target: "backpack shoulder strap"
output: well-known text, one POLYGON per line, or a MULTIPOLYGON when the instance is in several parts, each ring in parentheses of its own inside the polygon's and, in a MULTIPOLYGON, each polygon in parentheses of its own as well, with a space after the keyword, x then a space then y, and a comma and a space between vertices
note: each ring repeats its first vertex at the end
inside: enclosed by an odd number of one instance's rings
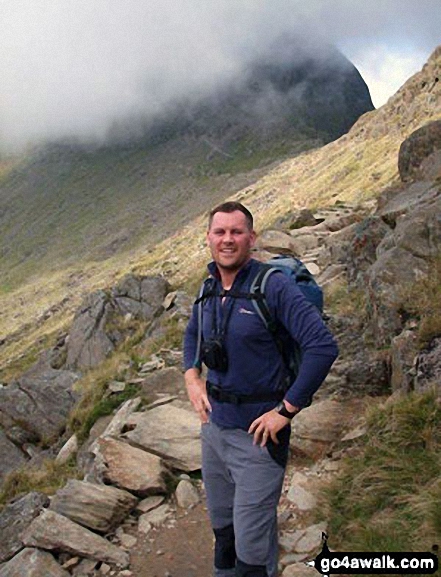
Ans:
POLYGON ((262 264, 261 268, 252 282, 250 289, 250 293, 255 296, 252 300, 255 309, 269 331, 274 334, 276 333, 276 324, 269 310, 265 294, 266 285, 269 277, 272 273, 278 271, 278 268, 270 265, 262 264))
POLYGON ((199 291, 198 298, 196 299, 194 304, 197 305, 197 341, 196 352, 194 362, 195 366, 201 366, 201 356, 202 334, 202 319, 203 301, 210 296, 214 295, 214 279, 210 276, 204 280, 199 291))

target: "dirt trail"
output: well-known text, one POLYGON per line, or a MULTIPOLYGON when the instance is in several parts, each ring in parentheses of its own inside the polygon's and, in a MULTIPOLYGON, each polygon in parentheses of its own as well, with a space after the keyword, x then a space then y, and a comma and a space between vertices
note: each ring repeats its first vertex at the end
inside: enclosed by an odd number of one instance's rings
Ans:
POLYGON ((169 523, 157 529, 153 529, 145 537, 139 538, 136 546, 131 552, 131 569, 134 577, 211 577, 212 573, 213 543, 210 525, 204 502, 187 512, 179 509, 173 527, 169 523))

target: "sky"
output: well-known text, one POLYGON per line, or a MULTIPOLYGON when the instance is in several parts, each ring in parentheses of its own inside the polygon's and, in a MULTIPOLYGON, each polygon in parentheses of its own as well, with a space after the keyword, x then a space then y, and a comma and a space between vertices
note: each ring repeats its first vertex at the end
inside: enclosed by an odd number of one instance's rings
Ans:
POLYGON ((32 143, 63 137, 73 137, 92 142, 104 141, 112 128, 120 123, 166 113, 168 106, 176 99, 195 99, 223 85, 231 78, 245 70, 249 63, 264 53, 283 34, 294 34, 309 43, 312 38, 321 37, 337 46, 358 68, 370 89, 374 105, 380 106, 414 73, 420 69, 441 40, 441 17, 440 0, 377 0, 370 2, 362 0, 189 0, 0 0, 0 148, 15 150, 32 143))

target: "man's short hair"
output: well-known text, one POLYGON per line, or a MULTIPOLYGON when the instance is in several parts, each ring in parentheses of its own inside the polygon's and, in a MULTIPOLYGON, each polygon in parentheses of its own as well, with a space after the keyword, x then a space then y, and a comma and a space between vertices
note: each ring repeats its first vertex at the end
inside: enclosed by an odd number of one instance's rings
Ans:
POLYGON ((249 210, 242 204, 238 202, 233 201, 229 201, 221 204, 212 209, 209 215, 208 225, 208 229, 210 229, 214 215, 219 212, 230 213, 237 211, 241 212, 245 215, 247 227, 251 230, 253 230, 253 216, 249 210))

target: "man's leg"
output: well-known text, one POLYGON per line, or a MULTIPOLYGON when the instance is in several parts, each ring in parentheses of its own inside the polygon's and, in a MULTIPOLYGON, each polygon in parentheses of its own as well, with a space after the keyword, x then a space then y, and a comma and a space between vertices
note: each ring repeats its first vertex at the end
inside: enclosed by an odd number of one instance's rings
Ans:
POLYGON ((280 498, 285 470, 282 466, 276 463, 265 448, 253 444, 253 437, 246 432, 236 429, 228 432, 227 458, 235 484, 234 519, 237 561, 236 577, 277 577, 278 553, 277 514, 277 506, 280 498))
POLYGON ((215 538, 214 569, 214 577, 235 577, 236 556, 235 547, 235 537, 233 523, 234 484, 223 459, 224 452, 223 450, 222 431, 211 423, 202 425, 201 435, 202 441, 202 473, 207 499, 207 505, 215 538))

